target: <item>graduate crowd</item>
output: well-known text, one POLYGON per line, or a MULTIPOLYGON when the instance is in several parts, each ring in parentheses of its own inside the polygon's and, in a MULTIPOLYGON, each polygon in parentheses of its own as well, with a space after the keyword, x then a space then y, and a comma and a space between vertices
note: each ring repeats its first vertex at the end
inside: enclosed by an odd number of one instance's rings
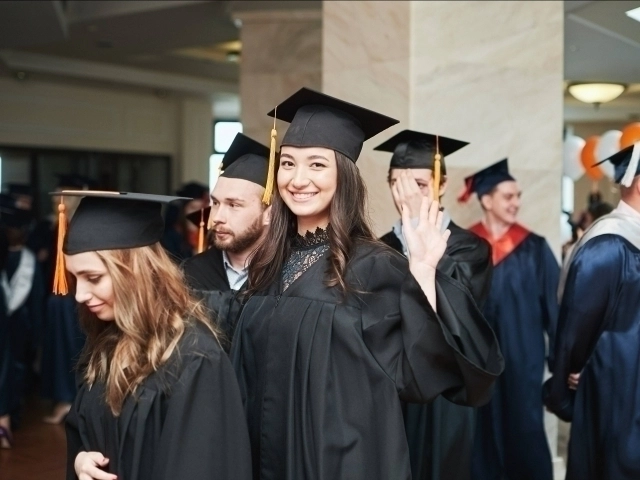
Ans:
POLYGON ((223 159, 220 176, 210 192, 190 186, 176 197, 96 190, 86 181, 64 180, 54 197, 55 215, 35 238, 57 247, 45 259, 37 245, 29 245, 16 195, 2 198, 3 249, 0 303, 0 440, 4 449, 12 446, 11 428, 19 419, 19 405, 36 355, 27 336, 42 332, 42 384, 57 403, 49 421, 67 420, 67 479, 89 480, 198 479, 309 479, 552 480, 554 471, 543 419, 545 408, 571 424, 567 480, 640 479, 640 143, 610 156, 621 193, 619 206, 595 220, 569 249, 562 270, 545 239, 518 223, 521 190, 504 159, 466 178, 459 202, 476 196, 484 216, 467 230, 458 226, 439 202, 451 187, 447 181, 446 156, 466 146, 467 142, 405 129, 374 148, 391 154, 387 180, 399 218, 386 235, 376 239, 368 218, 366 187, 356 164, 364 142, 398 123, 394 118, 303 87, 274 108, 270 148, 239 133, 223 159), (192 202, 187 248, 172 240, 178 217, 166 215, 178 202, 192 202), (290 124, 277 152, 276 118, 290 124), (544 383, 545 365, 552 376, 544 383))

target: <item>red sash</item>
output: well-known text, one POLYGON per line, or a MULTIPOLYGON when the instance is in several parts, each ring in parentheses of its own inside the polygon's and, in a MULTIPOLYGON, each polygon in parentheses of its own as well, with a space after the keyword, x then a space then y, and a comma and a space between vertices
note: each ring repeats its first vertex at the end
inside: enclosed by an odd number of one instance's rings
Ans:
POLYGON ((526 228, 518 224, 513 224, 505 234, 501 238, 497 239, 493 238, 482 223, 480 222, 468 228, 469 230, 488 241, 492 248, 492 255, 493 265, 495 266, 503 260, 510 254, 527 238, 530 233, 526 228))

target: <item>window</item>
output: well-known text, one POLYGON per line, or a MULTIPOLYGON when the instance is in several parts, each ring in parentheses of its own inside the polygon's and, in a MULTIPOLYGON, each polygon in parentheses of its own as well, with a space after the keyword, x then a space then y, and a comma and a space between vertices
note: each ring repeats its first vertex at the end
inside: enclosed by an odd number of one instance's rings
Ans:
POLYGON ((210 157, 209 162, 209 185, 211 190, 215 184, 219 171, 219 166, 225 153, 226 153, 237 133, 241 133, 243 131, 241 122, 235 121, 214 121, 213 144, 213 153, 210 157))

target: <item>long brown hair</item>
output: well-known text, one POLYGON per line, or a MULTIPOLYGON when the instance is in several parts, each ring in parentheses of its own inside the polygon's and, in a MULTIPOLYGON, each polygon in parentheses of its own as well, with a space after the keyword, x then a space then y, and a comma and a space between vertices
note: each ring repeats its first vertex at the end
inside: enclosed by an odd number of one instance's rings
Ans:
POLYGON ((201 322, 207 325, 217 337, 217 331, 210 323, 202 305, 189 294, 182 272, 169 258, 162 247, 157 243, 151 246, 129 249, 101 251, 96 252, 104 263, 113 283, 115 321, 108 322, 100 320, 84 305, 80 305, 80 322, 87 335, 81 365, 85 365, 84 378, 91 385, 99 380, 106 384, 106 402, 115 416, 119 415, 126 397, 132 394, 143 381, 169 359, 182 335, 188 322, 201 322))
MULTIPOLYGON (((371 228, 366 207, 367 193, 365 184, 354 162, 340 152, 335 152, 337 171, 337 184, 335 193, 331 201, 328 232, 330 251, 329 258, 330 266, 327 276, 326 286, 339 286, 344 294, 347 290, 345 279, 345 271, 356 241, 375 242, 376 238, 371 228)), ((264 240, 253 255, 249 272, 249 286, 248 295, 265 289, 278 280, 285 262, 291 253, 289 241, 297 232, 297 218, 281 198, 278 189, 275 189, 272 205, 270 226, 264 240)), ((277 162, 276 171, 280 168, 277 162)))

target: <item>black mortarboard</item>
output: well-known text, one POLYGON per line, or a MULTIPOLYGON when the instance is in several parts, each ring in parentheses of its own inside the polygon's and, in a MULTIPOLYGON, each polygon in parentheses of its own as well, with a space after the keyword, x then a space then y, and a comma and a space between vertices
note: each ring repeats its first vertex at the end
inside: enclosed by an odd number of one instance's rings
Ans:
POLYGON ((241 179, 249 181, 265 187, 267 179, 268 170, 269 148, 241 133, 238 133, 223 158, 222 163, 222 172, 221 177, 241 179))
POLYGON ((398 120, 307 88, 302 88, 281 103, 267 115, 291 123, 282 141, 282 146, 305 147, 323 147, 340 152, 355 162, 360 155, 364 141, 376 135, 382 131, 398 123, 398 120))
POLYGON ((190 182, 183 185, 176 193, 180 197, 184 197, 190 199, 199 199, 208 196, 209 192, 208 186, 197 182, 190 182))
POLYGON ((164 223, 162 215, 162 205, 177 200, 190 200, 189 198, 124 192, 111 192, 80 190, 65 190, 50 194, 62 197, 59 209, 57 251, 54 281, 54 294, 68 294, 63 253, 70 255, 92 251, 136 248, 151 245, 159 241, 164 233, 164 223), (67 223, 64 200, 68 196, 78 196, 82 197, 69 225, 67 223))
POLYGON ((16 195, 33 196, 33 190, 30 184, 12 183, 8 183, 8 193, 11 195, 16 195))
POLYGON ((487 167, 471 176, 465 178, 465 189, 458 199, 460 201, 467 201, 470 196, 475 192, 479 198, 486 194, 491 192, 497 185, 505 181, 514 181, 515 179, 510 175, 508 167, 508 159, 504 159, 487 167))
POLYGON ((72 196, 83 196, 68 226, 62 252, 70 255, 91 251, 135 248, 150 245, 160 240, 164 231, 164 223, 162 215, 162 205, 177 200, 189 200, 189 198, 124 192, 66 191, 62 191, 53 195, 72 196))
POLYGON ((18 207, 16 200, 10 195, 4 194, 0 194, 0 223, 6 227, 21 228, 28 226, 31 222, 32 218, 29 211, 18 207))
POLYGON ((186 219, 190 222, 197 227, 199 227, 201 220, 206 225, 207 225, 211 208, 210 206, 205 208, 198 210, 186 215, 186 219))
POLYGON ((97 182, 90 178, 82 175, 76 174, 55 174, 58 178, 58 188, 77 189, 82 190, 96 188, 97 182))
POLYGON ((640 142, 638 142, 633 145, 628 146, 610 157, 596 164, 598 165, 607 161, 611 162, 614 166, 614 181, 617 183, 627 187, 631 186, 631 184, 636 175, 640 175, 640 142))
POLYGON ((469 143, 445 137, 409 130, 404 130, 376 147, 374 150, 378 151, 393 152, 390 164, 390 168, 406 169, 417 168, 434 169, 434 158, 436 151, 436 141, 438 150, 443 157, 441 161, 441 170, 444 175, 446 172, 446 167, 444 162, 444 158, 467 145, 469 143))

